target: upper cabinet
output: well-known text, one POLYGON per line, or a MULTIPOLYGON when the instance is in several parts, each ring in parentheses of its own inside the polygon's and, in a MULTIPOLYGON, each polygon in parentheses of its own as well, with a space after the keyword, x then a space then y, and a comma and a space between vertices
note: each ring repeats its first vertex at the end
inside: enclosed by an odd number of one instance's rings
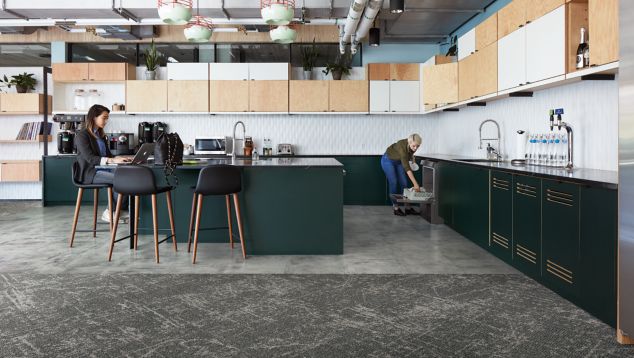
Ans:
POLYGON ((264 80, 260 81, 253 81, 249 83, 249 111, 254 112, 288 112, 289 108, 288 95, 288 81, 280 80, 264 80))
POLYGON ((126 102, 126 108, 128 112, 167 112, 168 108, 168 90, 167 81, 161 80, 155 80, 151 81, 143 80, 135 80, 133 81, 127 81, 126 102))
POLYGON ((459 100, 462 101, 490 94, 496 92, 498 88, 498 43, 493 43, 470 56, 459 62, 458 66, 459 72, 459 100))
POLYGON ((534 0, 514 0, 497 12, 498 16, 498 39, 502 38, 525 25, 527 21, 526 7, 528 2, 532 2, 534 0))
POLYGON ((372 81, 420 81, 420 64, 416 63, 396 63, 390 64, 376 63, 368 64, 368 78, 372 81))
POLYGON ((289 63, 213 63, 209 65, 209 78, 212 80, 289 80, 289 63))
POLYGON ((247 112, 249 109, 249 83, 245 80, 211 80, 209 86, 209 102, 210 112, 247 112))
POLYGON ((170 80, 167 84, 168 99, 168 112, 209 112, 209 81, 193 80, 170 80))
POLYGON ((450 63, 423 67, 423 103, 426 105, 432 105, 458 102, 458 62, 450 63))
POLYGON ((476 49, 476 31, 474 28, 458 38, 458 57, 457 55, 459 61, 474 53, 476 49))
POLYGON ((325 80, 291 80, 289 83, 289 112, 325 112, 329 111, 329 81, 325 80))
POLYGON ((368 112, 369 108, 369 104, 368 81, 362 80, 340 80, 336 81, 330 81, 329 101, 330 112, 368 112))
POLYGON ((548 0, 528 1, 524 0, 526 8, 526 22, 530 23, 543 16, 555 9, 565 4, 565 0, 548 0))
POLYGON ((497 13, 495 13, 475 27, 475 51, 478 51, 493 43, 497 41, 497 30, 498 26, 497 13))
POLYGON ((51 113, 52 105, 51 101, 52 99, 50 95, 46 97, 42 94, 34 93, 27 93, 23 94, 13 93, 0 93, 0 114, 5 115, 30 114, 44 114, 45 106, 45 101, 48 101, 48 112, 51 113))
POLYGON ((566 37, 565 14, 565 6, 561 6, 556 9, 541 17, 529 24, 526 28, 526 45, 527 49, 526 72, 526 76, 527 82, 531 83, 565 74, 566 66, 565 53, 566 37))
POLYGON ((60 82, 95 81, 104 81, 102 82, 132 80, 136 78, 136 71, 133 65, 125 63, 58 63, 52 65, 52 71, 53 81, 60 82))
POLYGON ((614 62, 619 60, 619 0, 589 0, 588 5, 589 32, 590 62, 590 66, 596 66, 614 62))
POLYGON ((209 63, 167 63, 167 80, 209 80, 209 63))
POLYGON ((416 81, 370 81, 370 112, 376 113, 397 112, 420 112, 420 83, 416 81))
POLYGON ((501 91, 520 86, 526 84, 526 50, 526 29, 522 28, 498 40, 498 91, 501 91))

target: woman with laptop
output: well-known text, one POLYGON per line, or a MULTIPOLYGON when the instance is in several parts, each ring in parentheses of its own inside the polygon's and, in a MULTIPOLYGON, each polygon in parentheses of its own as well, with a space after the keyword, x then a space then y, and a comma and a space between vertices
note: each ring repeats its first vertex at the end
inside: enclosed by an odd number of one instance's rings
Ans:
MULTIPOLYGON (((83 183, 104 184, 113 184, 114 178, 114 174, 112 170, 108 169, 94 168, 97 166, 103 166, 109 164, 130 163, 130 156, 113 156, 108 148, 107 141, 104 130, 109 118, 109 109, 104 106, 96 104, 90 108, 86 117, 84 128, 77 133, 75 139, 77 151, 77 161, 79 165, 78 181, 83 183)), ((101 217, 103 221, 110 222, 111 213, 106 209, 101 217)), ((127 196, 124 196, 122 207, 127 208, 127 196)), ((126 214, 122 213, 122 217, 127 221, 127 211, 126 214)), ((114 199, 117 199, 117 193, 114 193, 114 199)))

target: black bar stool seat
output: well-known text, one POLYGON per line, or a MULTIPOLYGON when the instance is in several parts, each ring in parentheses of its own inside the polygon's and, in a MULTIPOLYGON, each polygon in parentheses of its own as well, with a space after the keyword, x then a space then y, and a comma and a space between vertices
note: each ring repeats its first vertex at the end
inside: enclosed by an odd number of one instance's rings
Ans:
POLYGON ((153 230, 154 232, 155 254, 156 263, 159 263, 159 244, 171 238, 173 243, 174 250, 177 251, 171 192, 174 188, 170 186, 157 186, 155 180, 154 174, 151 169, 143 166, 130 165, 118 166, 115 172, 113 189, 118 193, 117 205, 115 211, 115 218, 111 238, 108 260, 111 261, 113 249, 116 242, 130 238, 130 235, 115 240, 118 226, 118 220, 120 215, 121 203, 123 195, 135 196, 135 211, 134 223, 134 249, 137 250, 138 238, 138 226, 139 216, 140 196, 147 195, 151 195, 152 201, 153 230), (156 196, 161 193, 166 193, 171 235, 166 236, 163 240, 159 241, 158 234, 159 230, 158 225, 156 196))
POLYGON ((239 168, 229 165, 212 165, 206 167, 201 170, 194 191, 188 235, 188 251, 190 253, 192 228, 194 229, 194 249, 192 263, 196 264, 197 247, 200 230, 205 230, 228 229, 231 248, 233 249, 233 231, 231 213, 230 195, 233 196, 234 204, 240 239, 243 258, 246 258, 246 253, 238 194, 242 189, 241 172, 239 168), (200 228, 200 220, 202 209, 203 197, 208 196, 219 196, 224 194, 226 203, 228 224, 226 227, 200 228))
MULTIPOLYGON (((71 174, 73 185, 78 188, 78 191, 73 220, 70 241, 70 247, 73 247, 75 235, 78 232, 92 232, 95 238, 97 232, 103 232, 107 230, 97 230, 97 219, 98 205, 99 189, 107 189, 108 197, 108 209, 109 213, 112 213, 112 201, 113 197, 112 192, 112 184, 85 184, 78 181, 77 179, 79 171, 79 165, 77 161, 73 162, 71 174), (84 190, 90 190, 93 189, 93 226, 92 230, 77 230, 77 224, 84 190)), ((112 232, 112 220, 110 220, 108 231, 112 232)))

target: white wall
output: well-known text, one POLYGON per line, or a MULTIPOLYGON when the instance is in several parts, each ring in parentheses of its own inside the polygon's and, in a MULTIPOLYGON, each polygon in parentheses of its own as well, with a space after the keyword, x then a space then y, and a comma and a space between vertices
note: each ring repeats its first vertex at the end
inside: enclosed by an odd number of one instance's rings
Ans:
MULTIPOLYGON (((515 149, 515 132, 520 129, 535 133, 544 133, 549 131, 549 109, 564 108, 565 112, 562 118, 574 128, 574 164, 578 167, 611 170, 618 170, 618 81, 584 81, 576 83, 535 92, 533 98, 509 98, 487 103, 487 107, 466 107, 457 112, 445 112, 437 114, 438 122, 434 129, 438 136, 438 145, 436 149, 438 153, 480 157, 485 157, 486 151, 478 149, 478 127, 483 120, 490 118, 500 122, 502 133, 502 151, 506 159, 515 149)), ((486 124, 482 137, 495 135, 495 126, 486 124)))

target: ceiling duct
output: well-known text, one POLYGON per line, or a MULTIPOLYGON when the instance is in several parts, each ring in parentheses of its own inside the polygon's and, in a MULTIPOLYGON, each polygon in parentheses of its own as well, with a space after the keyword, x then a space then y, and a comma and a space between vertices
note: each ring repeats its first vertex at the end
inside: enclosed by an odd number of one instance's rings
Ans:
POLYGON ((104 26, 99 26, 96 30, 96 34, 102 37, 107 38, 115 38, 125 40, 139 40, 147 38, 154 38, 157 34, 155 26, 150 26, 146 25, 142 26, 132 26, 110 25, 106 25, 104 26))

